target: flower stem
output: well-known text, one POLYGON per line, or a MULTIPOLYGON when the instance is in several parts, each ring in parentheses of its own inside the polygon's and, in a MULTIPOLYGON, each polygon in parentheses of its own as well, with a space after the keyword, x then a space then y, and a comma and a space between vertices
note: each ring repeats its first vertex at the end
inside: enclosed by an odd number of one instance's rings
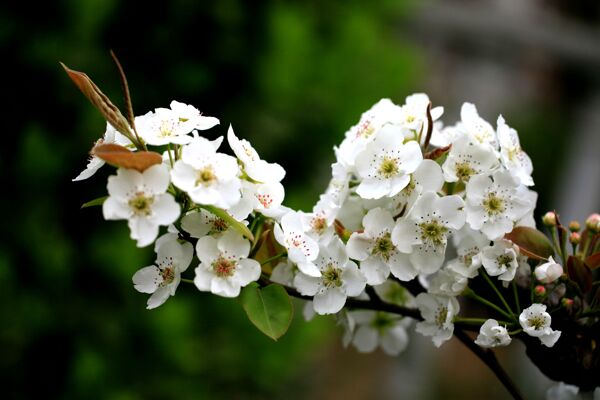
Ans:
POLYGON ((284 257, 287 257, 287 253, 285 252, 283 252, 267 259, 261 262, 261 266, 266 264, 284 257))
POLYGON ((513 279, 512 284, 512 286, 515 304, 517 311, 518 314, 521 314, 521 310, 518 292, 518 289, 515 281, 513 279))
POLYGON ((505 308, 511 316, 508 318, 513 319, 514 319, 514 314, 504 297, 491 279, 485 271, 483 271, 482 274, 487 283, 489 284, 501 301, 505 308))
POLYGON ((181 282, 189 283, 194 284, 194 281, 191 279, 181 278, 181 282))
POLYGON ((510 314, 509 314, 503 310, 495 304, 483 298, 476 294, 470 289, 464 293, 465 296, 477 301, 493 309, 510 320, 512 320, 515 318, 510 314))

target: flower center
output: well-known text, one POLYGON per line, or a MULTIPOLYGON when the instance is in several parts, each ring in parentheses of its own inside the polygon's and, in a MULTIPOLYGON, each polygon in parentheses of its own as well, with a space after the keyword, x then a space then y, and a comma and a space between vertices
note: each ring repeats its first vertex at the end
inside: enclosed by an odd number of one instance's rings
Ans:
POLYGON ((430 243, 436 246, 443 245, 445 242, 445 236, 448 231, 446 227, 437 220, 436 219, 430 221, 419 224, 421 231, 421 240, 424 242, 430 243))
POLYGON ((217 179, 217 178, 211 166, 208 166, 203 169, 199 171, 198 172, 196 181, 196 185, 203 185, 207 186, 217 179))
POLYGON ((467 182, 470 178, 476 171, 472 168, 470 163, 465 161, 462 162, 458 163, 457 163, 455 167, 455 172, 460 181, 467 182))
POLYGON ((359 126, 356 133, 356 137, 363 137, 367 138, 368 137, 372 134, 374 133, 374 129, 371 124, 370 120, 365 120, 367 121, 362 122, 359 126))
POLYGON ((443 328, 446 322, 448 314, 448 308, 444 306, 440 306, 437 311, 437 312, 435 320, 436 325, 441 329, 443 328))
POLYGON ((214 218, 211 222, 212 226, 211 233, 219 233, 223 232, 227 230, 228 226, 227 222, 224 219, 216 217, 218 218, 214 218))
POLYGON ((160 274, 163 280, 160 284, 159 286, 162 287, 166 286, 170 284, 174 281, 175 277, 175 273, 174 269, 172 265, 169 265, 163 269, 161 269, 160 274))
POLYGON ((498 257, 497 258, 497 262, 500 266, 504 266, 505 268, 509 268, 510 264, 512 261, 512 257, 511 257, 508 255, 505 254, 498 257))
POLYGON ((261 203, 264 208, 269 208, 271 205, 273 201, 272 197, 268 194, 256 194, 256 196, 257 200, 261 203))
POLYGON ((129 207, 133 210, 134 214, 138 216, 147 216, 151 214, 151 207, 153 203, 154 199, 153 197, 147 196, 142 192, 137 192, 128 202, 129 207))
POLYGON ((391 235, 389 232, 385 232, 384 234, 377 238, 371 252, 373 256, 374 255, 380 255, 383 259, 387 261, 390 257, 394 249, 394 246, 391 240, 391 235))
POLYGON ((379 174, 388 179, 394 176, 399 173, 399 168, 397 159, 385 156, 381 162, 378 170, 379 174))
POLYGON ((494 216, 500 214, 505 210, 504 200, 501 197, 497 196, 495 192, 490 192, 483 202, 483 205, 489 216, 494 216))
POLYGON ((162 120, 159 129, 159 136, 164 138, 173 136, 173 133, 174 127, 172 122, 168 120, 162 120))
POLYGON ((540 315, 536 316, 532 316, 528 318, 528 324, 536 330, 538 330, 544 328, 546 321, 545 317, 543 315, 540 315))
POLYGON ((326 219, 323 217, 314 217, 311 221, 311 225, 313 230, 319 234, 324 233, 322 232, 326 229, 327 225, 326 219))
POLYGON ((223 278, 230 277, 234 274, 236 265, 236 263, 221 256, 212 263, 213 270, 218 277, 223 278))
POLYGON ((327 288, 334 287, 338 287, 342 286, 342 278, 341 280, 342 270, 336 267, 335 263, 328 263, 325 269, 322 273, 322 277, 323 283, 327 288))
POLYGON ((391 318, 385 313, 381 312, 377 312, 374 319, 371 322, 371 326, 379 332, 379 333, 383 333, 394 325, 395 321, 391 318))

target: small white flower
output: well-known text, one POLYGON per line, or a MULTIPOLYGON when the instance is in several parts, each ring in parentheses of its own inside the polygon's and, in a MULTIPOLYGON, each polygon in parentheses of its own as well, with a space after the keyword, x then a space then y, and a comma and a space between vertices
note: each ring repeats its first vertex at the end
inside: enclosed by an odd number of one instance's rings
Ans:
POLYGON ((185 271, 191 262, 193 255, 193 247, 189 242, 180 243, 175 236, 170 236, 166 240, 162 240, 157 250, 156 265, 148 266, 137 271, 133 276, 134 288, 143 293, 152 293, 152 296, 148 299, 147 308, 152 309, 161 305, 167 300, 169 296, 173 296, 181 280, 181 273, 185 271))
POLYGON ((310 276, 319 277, 321 273, 313 262, 317 258, 319 251, 319 246, 316 241, 306 234, 303 227, 300 214, 294 210, 285 214, 281 219, 280 224, 275 224, 274 229, 274 236, 279 243, 287 249, 289 259, 296 264, 301 272, 310 276))
POLYGON ((475 343, 481 347, 488 348, 502 347, 510 344, 512 340, 506 328, 499 325, 495 319, 489 319, 481 326, 480 331, 475 341, 475 343))
MULTIPOLYGON (((546 393, 546 400, 584 400, 584 398, 579 395, 579 387, 572 385, 566 384, 563 382, 559 382, 559 383, 549 388, 546 393)), ((593 400, 600 400, 600 390, 596 389, 593 400), (595 395, 597 391, 598 395, 595 395)))
POLYGON ((410 175, 410 180, 406 187, 403 189, 391 199, 391 211, 396 214, 404 210, 404 214, 408 213, 416 201, 422 193, 431 192, 439 192, 444 184, 444 179, 441 168, 438 163, 432 160, 424 159, 414 173, 410 175))
POLYGON ((554 345, 561 335, 560 331, 551 330, 551 318, 550 314, 546 312, 546 306, 542 304, 534 303, 520 314, 519 319, 520 324, 524 332, 533 337, 538 337, 543 344, 548 347, 552 347, 554 345))
POLYGON ((481 251, 489 244, 489 240, 482 233, 471 230, 467 224, 461 230, 457 231, 453 238, 458 257, 448 262, 447 268, 469 279, 478 276, 478 268, 482 266, 481 251))
POLYGON ((471 177, 480 174, 487 174, 497 168, 498 164, 497 157, 493 149, 488 146, 484 146, 474 141, 467 135, 463 133, 457 140, 453 142, 448 156, 442 166, 445 180, 449 182, 455 182, 460 181, 465 183, 469 181, 471 177))
POLYGON ((207 235, 215 236, 220 235, 228 230, 229 224, 223 219, 201 208, 200 210, 187 213, 181 220, 181 227, 185 232, 189 233, 192 238, 200 238, 207 235))
POLYGON ((279 164, 273 163, 269 163, 261 159, 257 152, 247 140, 243 139, 238 139, 230 125, 227 136, 228 141, 237 158, 241 161, 244 166, 244 170, 249 177, 255 181, 263 183, 279 182, 285 177, 285 171, 279 164))
POLYGON ((480 144, 491 148, 495 150, 498 148, 498 144, 495 131, 492 126, 492 125, 479 116, 475 105, 468 103, 464 103, 461 109, 461 121, 464 129, 468 134, 472 138, 480 144))
POLYGON ((393 356, 400 354, 408 346, 408 335, 406 331, 406 326, 411 323, 409 319, 400 317, 397 315, 388 313, 371 311, 350 311, 350 316, 354 321, 356 325, 352 338, 352 343, 359 352, 366 353, 374 351, 377 347, 381 347, 386 354, 393 356))
MULTIPOLYGON (((95 143, 93 147, 106 144, 117 144, 123 146, 130 146, 132 142, 115 129, 111 124, 107 122, 106 129, 104 136, 95 143)), ((91 154, 89 158, 88 163, 85 170, 80 173, 76 178, 72 179, 72 181, 78 181, 87 179, 94 175, 105 163, 105 161, 96 156, 91 154)))
POLYGON ((441 269, 434 274, 430 280, 428 290, 429 293, 449 296, 457 296, 463 292, 468 283, 468 278, 447 267, 441 269))
POLYGON ((328 194, 323 194, 313 208, 312 213, 307 213, 301 212, 300 214, 303 226, 306 233, 318 242, 329 242, 334 233, 334 229, 333 226, 338 209, 333 204, 333 202, 328 194))
POLYGON ((519 251, 518 247, 508 240, 502 239, 501 240, 495 241, 492 246, 488 246, 483 249, 481 256, 483 265, 485 269, 490 276, 498 276, 498 279, 507 282, 512 281, 515 276, 519 263, 518 259, 519 251))
POLYGON ((514 224, 534 207, 530 199, 523 193, 528 190, 523 186, 518 184, 507 171, 497 171, 490 177, 482 175, 478 175, 471 178, 466 187, 466 201, 467 221, 472 229, 481 231, 491 240, 499 239, 505 234, 512 231, 514 224))
POLYGON ((195 137, 192 142, 183 148, 181 159, 176 162, 171 173, 172 180, 175 185, 186 192, 194 202, 206 205, 212 205, 226 209, 237 203, 240 198, 240 191, 241 183, 237 176, 239 171, 237 160, 230 156, 215 151, 223 138, 220 138, 213 142, 201 137, 195 137))
MULTIPOLYGON (((254 183, 246 181, 242 181, 242 201, 248 203, 243 206, 250 211, 254 210, 268 217, 277 219, 286 211, 282 205, 285 195, 285 191, 283 186, 280 182, 254 183)), ((233 207, 234 211, 241 206, 233 207)), ((238 215, 243 215, 243 212, 238 215)))
POLYGON ((200 291, 208 291, 224 297, 238 297, 241 288, 256 280, 260 277, 261 270, 260 265, 256 260, 247 258, 250 250, 250 242, 240 234, 231 230, 226 232, 217 239, 211 236, 206 236, 199 239, 196 245, 196 253, 200 261, 199 265, 195 270, 194 283, 200 291))
MULTIPOLYGON (((401 117, 400 122, 403 128, 410 131, 410 135, 407 136, 416 140, 419 133, 421 136, 421 142, 424 142, 426 133, 428 129, 428 123, 426 111, 430 101, 429 97, 423 93, 418 93, 410 95, 406 98, 405 103, 401 108, 401 117)), ((443 107, 432 107, 430 114, 433 122, 442 116, 444 110, 443 107)), ((435 124, 433 128, 435 131, 435 124)))
POLYGON ((506 124, 503 117, 499 116, 497 123, 497 135, 500 147, 500 152, 502 163, 506 168, 521 184, 529 186, 534 184, 531 174, 533 170, 533 166, 530 158, 521 148, 519 138, 517 132, 506 124))
POLYGON ((192 137, 187 135, 195 129, 206 130, 218 124, 219 120, 213 117, 208 117, 202 116, 198 110, 193 106, 173 101, 170 109, 164 108, 159 108, 142 116, 136 118, 135 122, 137 130, 140 136, 146 143, 157 146, 171 143, 180 145, 191 143, 192 137))
POLYGON ((403 137, 398 134, 397 130, 384 127, 377 136, 356 159, 356 169, 361 182, 356 189, 356 193, 364 199, 378 199, 385 196, 390 197, 396 195, 410 183, 410 174, 415 171, 423 159, 419 144, 415 141, 410 141, 403 145, 403 137))
POLYGON ((166 193, 169 183, 169 173, 166 166, 159 164, 149 168, 142 173, 135 170, 120 168, 117 172, 117 176, 109 176, 107 188, 109 195, 103 204, 103 214, 105 219, 110 220, 127 219, 132 239, 137 240, 137 247, 143 247, 152 243, 156 239, 160 225, 168 225, 176 221, 180 213, 180 209, 172 195, 166 193))
POLYGON ((442 296, 425 293, 420 293, 416 298, 416 303, 424 320, 416 323, 416 331, 426 336, 431 336, 435 346, 440 347, 442 343, 452 338, 454 326, 453 321, 454 317, 459 311, 459 303, 455 297, 442 296))
POLYGON ((541 282, 546 284, 551 283, 555 281, 561 277, 563 273, 563 267, 559 264, 555 262, 552 256, 550 256, 547 262, 540 265, 535 268, 534 272, 537 280, 541 282))
POLYGON ((315 264, 321 276, 317 277, 307 275, 301 271, 294 277, 294 285, 302 295, 313 296, 313 309, 319 314, 334 314, 342 309, 348 296, 357 296, 365 289, 366 281, 355 263, 349 259, 343 243, 338 237, 334 237, 331 242, 321 247, 315 264))
POLYGON ((396 247, 392 242, 391 233, 394 226, 394 222, 393 217, 389 211, 378 208, 374 208, 369 211, 363 219, 364 232, 360 233, 354 232, 348 241, 347 246, 348 255, 353 259, 361 261, 360 266, 360 270, 365 276, 369 285, 377 285, 383 283, 388 277, 390 272, 390 268, 395 271, 395 274, 402 275, 402 270, 410 266, 402 265, 407 262, 398 251, 396 247))
MULTIPOLYGON (((446 249, 448 235, 462 227, 465 221, 465 215, 463 211, 464 203, 462 199, 456 195, 441 197, 432 192, 426 192, 418 199, 409 213, 406 217, 398 220, 392 232, 391 238, 399 251, 408 255, 410 262, 418 273, 430 274, 437 271, 443 263, 446 249)), ((405 278, 396 275, 400 280, 405 278)))

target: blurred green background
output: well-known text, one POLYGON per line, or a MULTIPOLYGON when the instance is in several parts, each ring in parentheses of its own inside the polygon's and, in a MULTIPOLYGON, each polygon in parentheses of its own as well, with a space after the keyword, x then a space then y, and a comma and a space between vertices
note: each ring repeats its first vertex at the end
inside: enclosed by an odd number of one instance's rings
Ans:
MULTIPOLYGON (((289 333, 277 343, 263 336, 247 320, 237 301, 206 295, 183 283, 177 295, 157 310, 145 311, 146 295, 134 292, 130 277, 139 268, 153 261, 152 249, 137 249, 124 222, 103 222, 100 209, 79 210, 83 202, 104 195, 108 167, 86 182, 70 182, 85 167, 87 152, 104 131, 104 121, 63 73, 58 61, 85 72, 119 105, 121 98, 117 72, 107 51, 114 49, 127 72, 135 110, 138 115, 176 100, 196 105, 204 114, 220 118, 222 124, 207 135, 223 135, 231 122, 238 136, 250 139, 263 157, 286 167, 286 206, 309 210, 328 181, 333 145, 340 142, 344 133, 377 100, 386 96, 398 103, 415 91, 427 91, 435 105, 446 105, 445 123, 455 123, 462 101, 475 101, 484 117, 493 123, 500 112, 520 133, 523 146, 534 160, 536 188, 540 194, 538 214, 558 203, 584 215, 598 206, 597 165, 588 159, 574 171, 593 170, 577 189, 579 202, 561 197, 573 182, 564 177, 570 157, 582 154, 598 136, 599 75, 598 2, 516 2, 482 1, 475 7, 468 1, 397 2, 319 1, 296 2, 270 1, 255 4, 238 0, 139 3, 104 0, 64 0, 35 4, 7 2, 0 5, 0 42, 4 63, 4 141, 0 161, 0 172, 4 183, 2 237, 0 244, 0 398, 27 398, 42 394, 48 398, 124 399, 393 398, 402 393, 405 398, 505 398, 505 391, 460 344, 449 343, 442 352, 432 352, 430 344, 414 337, 415 348, 394 360, 377 353, 367 356, 340 349, 340 332, 327 317, 304 323, 300 303, 289 333), (450 371, 436 360, 454 363, 457 358, 475 379, 450 371)), ((548 385, 539 376, 540 385, 524 385, 523 390, 538 396, 548 385)), ((518 373, 526 361, 508 356, 506 360, 518 373)), ((517 382, 532 382, 526 372, 517 382)))

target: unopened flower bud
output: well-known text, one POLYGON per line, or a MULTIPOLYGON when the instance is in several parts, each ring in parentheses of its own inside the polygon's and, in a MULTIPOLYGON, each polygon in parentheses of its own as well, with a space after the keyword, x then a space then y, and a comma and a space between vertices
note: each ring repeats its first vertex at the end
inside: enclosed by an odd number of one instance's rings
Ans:
POLYGON ((541 297, 545 296, 546 292, 546 290, 545 286, 541 285, 537 285, 534 289, 534 292, 536 296, 541 297))
POLYGON ((581 228, 579 221, 574 220, 569 222, 569 230, 573 232, 579 232, 579 231, 581 228))
POLYGON ((589 216, 586 220, 586 228, 594 233, 596 233, 600 232, 600 214, 596 213, 594 213, 589 216))
POLYGON ((580 243, 581 239, 581 234, 577 232, 572 232, 569 237, 569 242, 574 245, 578 245, 580 243))
POLYGON ((556 214, 552 211, 548 211, 542 218, 542 222, 543 220, 544 225, 549 226, 556 226, 557 223, 556 218, 556 214))
POLYGON ((563 267, 559 264, 555 262, 552 256, 550 256, 547 262, 540 265, 535 268, 534 273, 538 281, 545 283, 550 283, 556 281, 563 273, 563 267))
POLYGON ((567 298, 563 298, 561 301, 562 306, 566 308, 571 308, 574 302, 573 299, 567 298))

